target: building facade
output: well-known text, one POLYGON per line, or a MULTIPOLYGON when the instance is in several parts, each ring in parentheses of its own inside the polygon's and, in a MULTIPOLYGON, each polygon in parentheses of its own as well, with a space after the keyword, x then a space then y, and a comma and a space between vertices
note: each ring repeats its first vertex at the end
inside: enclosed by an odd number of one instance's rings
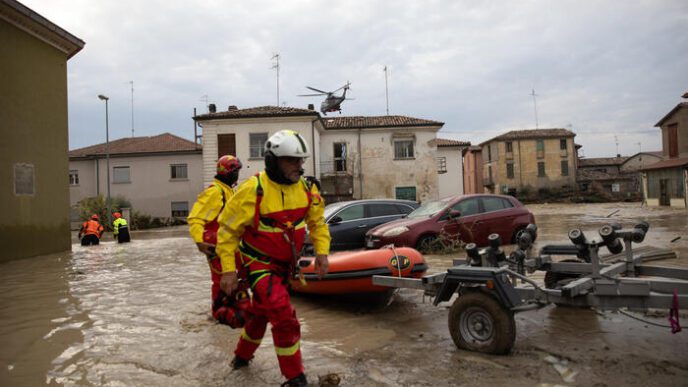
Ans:
POLYGON ((69 222, 69 190, 66 178, 68 171, 67 153, 68 149, 68 116, 67 61, 83 48, 84 42, 15 0, 2 0, 0 4, 0 82, 2 89, 0 96, 0 180, 0 208, 3 215, 0 219, 0 245, 4 247, 0 260, 7 260, 69 250, 71 246, 69 222), (35 238, 40 234, 40 244, 35 238))
POLYGON ((575 133, 568 130, 555 128, 556 129, 532 129, 514 130, 501 135, 480 144, 483 165, 481 171, 485 192, 501 194, 515 194, 524 190, 557 189, 574 189, 576 182, 576 152, 574 144, 575 133))
POLYGON ((69 151, 70 206, 73 206, 83 199, 100 195, 107 196, 108 186, 107 154, 109 151, 110 181, 110 197, 125 197, 131 204, 134 211, 157 218, 186 218, 199 192, 203 189, 202 162, 202 150, 200 146, 190 141, 168 133, 156 136, 124 138, 109 142, 107 151, 104 143, 69 151))
POLYGON ((220 154, 235 154, 244 164, 240 177, 240 182, 263 169, 263 145, 270 135, 282 129, 295 130, 302 134, 314 154, 304 164, 305 174, 318 177, 322 184, 322 193, 328 202, 343 200, 377 198, 400 198, 421 201, 438 198, 437 147, 434 142, 437 131, 443 126, 441 122, 402 116, 356 117, 321 117, 314 109, 269 106, 241 109, 231 105, 226 112, 211 112, 193 117, 203 130, 203 151, 204 179, 207 183, 212 178, 214 162, 220 154))
MULTIPOLYGON (((650 206, 669 206, 679 208, 688 208, 688 102, 681 102, 662 118, 655 126, 660 128, 662 139, 662 154, 663 160, 643 168, 643 192, 646 202, 650 206)), ((684 93, 683 98, 688 98, 688 93, 684 93)))
POLYGON ((439 198, 442 198, 451 196, 464 194, 463 157, 463 151, 470 146, 470 142, 438 138, 435 143, 437 147, 437 170, 439 181, 439 198))

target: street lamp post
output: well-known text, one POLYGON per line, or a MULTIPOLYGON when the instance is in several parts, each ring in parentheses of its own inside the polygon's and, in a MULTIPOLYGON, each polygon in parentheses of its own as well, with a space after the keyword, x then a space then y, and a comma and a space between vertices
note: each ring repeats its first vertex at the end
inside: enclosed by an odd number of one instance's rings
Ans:
POLYGON ((108 107, 108 103, 109 97, 108 97, 101 94, 97 96, 101 100, 105 101, 106 122, 106 146, 105 150, 106 154, 106 162, 107 174, 106 172, 107 180, 107 200, 106 198, 107 212, 108 226, 112 224, 111 217, 111 209, 110 186, 110 178, 109 155, 109 130, 108 107))

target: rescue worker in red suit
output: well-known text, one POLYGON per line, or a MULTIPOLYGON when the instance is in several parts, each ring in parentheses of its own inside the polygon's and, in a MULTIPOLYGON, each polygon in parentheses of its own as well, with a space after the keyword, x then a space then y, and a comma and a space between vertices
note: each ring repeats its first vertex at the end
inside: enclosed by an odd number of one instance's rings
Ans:
POLYGON ((93 214, 89 220, 83 223, 78 234, 78 237, 81 241, 81 246, 95 245, 99 245, 99 241, 101 237, 104 232, 104 228, 99 222, 99 217, 97 214, 93 214))
POLYGON ((248 280, 252 293, 252 313, 242 331, 232 363, 234 369, 245 367, 259 346, 265 333, 267 324, 271 323, 273 341, 281 372, 287 380, 282 386, 298 386, 307 385, 300 350, 300 326, 288 292, 287 279, 294 272, 298 252, 302 247, 307 227, 315 249, 315 266, 321 277, 327 273, 330 236, 323 214, 325 204, 320 196, 316 185, 308 182, 302 177, 304 161, 310 154, 307 143, 299 133, 289 130, 282 130, 271 136, 265 144, 265 170, 242 183, 234 196, 220 216, 217 251, 222 264, 221 288, 228 294, 237 287, 238 277, 248 280))
POLYGON ((217 162, 216 174, 211 185, 200 193, 187 219, 190 234, 200 252, 204 253, 208 259, 211 275, 212 284, 211 289, 211 301, 215 302, 220 295, 221 263, 215 252, 215 247, 217 243, 218 217, 220 213, 235 193, 234 185, 236 185, 242 164, 237 158, 231 155, 226 155, 219 158, 217 162))

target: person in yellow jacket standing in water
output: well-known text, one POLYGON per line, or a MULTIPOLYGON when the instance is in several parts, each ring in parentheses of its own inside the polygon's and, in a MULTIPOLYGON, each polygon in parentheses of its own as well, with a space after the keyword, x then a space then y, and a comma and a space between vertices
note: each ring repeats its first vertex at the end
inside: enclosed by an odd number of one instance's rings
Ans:
POLYGON ((115 212, 112 216, 116 219, 113 222, 113 236, 119 243, 123 243, 130 242, 130 236, 127 221, 122 216, 120 212, 115 212))
POLYGON ((217 219, 220 213, 235 193, 234 186, 236 185, 242 164, 237 158, 231 155, 224 155, 218 159, 216 167, 216 174, 211 185, 200 193, 187 219, 191 236, 197 246, 198 250, 206 255, 210 266, 212 283, 211 292, 211 300, 214 304, 221 296, 220 287, 221 267, 220 262, 215 253, 215 246, 217 242, 217 234, 218 226, 217 219))
POLYGON ((300 326, 288 292, 288 280, 297 270, 298 253, 302 247, 307 227, 315 249, 315 266, 321 276, 327 273, 330 242, 329 230, 323 216, 325 203, 320 196, 316 185, 310 183, 302 177, 304 160, 311 155, 307 143, 299 133, 289 130, 282 130, 271 136, 265 144, 265 170, 241 184, 236 193, 218 219, 220 226, 217 249, 222 265, 221 289, 229 295, 237 286, 239 278, 247 280, 252 292, 251 313, 241 334, 232 363, 234 369, 246 367, 263 339, 268 321, 272 326, 272 337, 281 372, 287 380, 283 386, 307 386, 300 350, 300 326), (238 273, 236 264, 240 265, 238 273))

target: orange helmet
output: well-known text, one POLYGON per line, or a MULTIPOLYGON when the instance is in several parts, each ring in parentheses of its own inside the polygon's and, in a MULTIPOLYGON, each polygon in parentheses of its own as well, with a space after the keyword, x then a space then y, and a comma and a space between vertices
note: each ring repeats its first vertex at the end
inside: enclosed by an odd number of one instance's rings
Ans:
POLYGON ((224 155, 218 159, 217 164, 217 174, 221 176, 228 177, 235 171, 239 171, 242 167, 242 165, 238 158, 231 155, 224 155))
POLYGON ((99 216, 97 214, 93 214, 91 217, 92 220, 99 220, 99 216))
POLYGON ((115 219, 117 219, 121 218, 122 214, 121 216, 121 213, 117 212, 114 212, 113 215, 115 219))

